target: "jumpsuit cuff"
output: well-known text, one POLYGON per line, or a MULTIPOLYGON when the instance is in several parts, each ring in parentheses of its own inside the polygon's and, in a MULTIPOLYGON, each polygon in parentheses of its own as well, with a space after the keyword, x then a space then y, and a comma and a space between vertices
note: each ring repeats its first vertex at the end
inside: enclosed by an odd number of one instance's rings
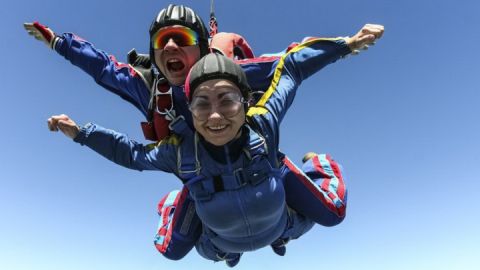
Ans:
POLYGON ((350 53, 351 55, 352 51, 349 46, 348 46, 346 42, 346 38, 342 38, 344 37, 337 39, 336 42, 337 44, 341 45, 340 51, 339 52, 341 56, 341 58, 346 58, 350 53))
POLYGON ((96 129, 96 125, 92 123, 88 123, 84 126, 79 128, 81 129, 80 130, 76 137, 72 140, 75 140, 73 141, 79 143, 83 146, 86 142, 90 134, 96 129))
POLYGON ((61 36, 57 36, 56 35, 55 40, 52 47, 53 47, 52 49, 59 53, 60 51, 60 47, 61 49, 63 44, 65 41, 65 39, 62 34, 61 36))

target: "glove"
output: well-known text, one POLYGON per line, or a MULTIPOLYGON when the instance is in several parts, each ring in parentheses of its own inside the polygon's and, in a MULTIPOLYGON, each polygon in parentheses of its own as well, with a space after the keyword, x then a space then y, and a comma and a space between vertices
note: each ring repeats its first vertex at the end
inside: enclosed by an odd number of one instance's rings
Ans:
POLYGON ((38 22, 34 22, 32 23, 24 23, 24 27, 28 33, 29 34, 33 36, 38 40, 42 41, 47 44, 48 48, 54 49, 55 45, 59 38, 51 29, 46 26, 43 25, 38 22))

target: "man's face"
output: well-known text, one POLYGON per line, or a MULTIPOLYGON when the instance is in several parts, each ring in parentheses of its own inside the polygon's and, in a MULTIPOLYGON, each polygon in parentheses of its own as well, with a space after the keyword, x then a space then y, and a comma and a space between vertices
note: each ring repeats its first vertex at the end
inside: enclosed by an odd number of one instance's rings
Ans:
POLYGON ((200 48, 198 44, 198 39, 197 34, 190 29, 179 25, 171 26, 160 28, 158 32, 153 36, 152 40, 154 51, 155 61, 161 72, 172 85, 179 86, 183 85, 190 69, 200 58, 200 48))
POLYGON ((196 131, 202 135, 206 141, 214 145, 219 146, 224 145, 233 139, 239 136, 239 131, 241 127, 245 122, 245 113, 243 99, 239 88, 230 81, 222 79, 217 79, 204 82, 197 87, 192 96, 191 107, 193 118, 193 123, 196 131))

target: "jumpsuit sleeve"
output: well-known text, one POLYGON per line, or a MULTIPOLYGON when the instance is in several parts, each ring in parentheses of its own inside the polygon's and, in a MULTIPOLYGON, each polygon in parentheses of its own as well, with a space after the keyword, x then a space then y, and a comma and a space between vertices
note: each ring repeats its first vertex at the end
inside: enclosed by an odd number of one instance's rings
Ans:
POLYGON ((264 91, 267 89, 271 82, 275 68, 278 63, 280 56, 274 55, 276 56, 263 56, 247 59, 239 60, 235 62, 240 65, 244 71, 246 75, 248 83, 252 91, 264 91))
POLYGON ((150 97, 150 89, 146 82, 142 77, 131 65, 118 62, 114 56, 108 54, 103 51, 96 48, 89 42, 71 33, 64 33, 57 42, 55 47, 55 51, 91 76, 95 81, 99 85, 129 102, 142 112, 147 117, 148 106, 150 97))
POLYGON ((293 101, 297 90, 302 81, 306 79, 327 65, 336 61, 351 52, 343 38, 311 38, 304 42, 297 45, 291 49, 281 57, 276 65, 270 85, 259 101, 253 106, 249 110, 247 114, 249 116, 271 114, 270 117, 276 119, 274 125, 279 125, 293 101))
POLYGON ((102 127, 95 124, 90 123, 81 128, 79 134, 75 137, 74 141, 87 146, 96 152, 115 163, 127 168, 141 171, 144 170, 157 170, 174 173, 176 168, 176 151, 179 141, 177 137, 173 135, 157 143, 149 145, 144 145, 129 139, 126 135, 102 127))
MULTIPOLYGON (((296 46, 281 57, 275 69, 272 81, 268 89, 257 103, 248 110, 247 115, 258 126, 264 131, 264 136, 269 141, 271 146, 278 150, 279 140, 279 127, 282 120, 293 101, 297 90, 302 81, 329 64, 334 62, 340 58, 351 52, 343 39, 327 39, 313 38, 296 46)), ((346 189, 338 166, 332 166, 333 162, 327 160, 322 168, 327 173, 318 179, 313 186, 314 192, 321 203, 318 212, 325 213, 317 222, 324 225, 332 226, 341 222, 345 216, 346 198, 346 189), (334 170, 337 174, 333 174, 334 170)), ((297 175, 302 175, 306 183, 313 181, 299 170, 297 175)))

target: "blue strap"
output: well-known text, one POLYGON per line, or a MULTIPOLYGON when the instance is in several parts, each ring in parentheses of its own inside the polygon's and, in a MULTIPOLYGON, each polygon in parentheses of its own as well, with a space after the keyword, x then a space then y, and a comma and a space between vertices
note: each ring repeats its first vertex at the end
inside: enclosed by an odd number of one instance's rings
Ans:
MULTIPOLYGON (((180 169, 179 167, 180 176, 188 187, 193 197, 197 200, 210 200, 213 193, 229 190, 236 190, 248 184, 256 185, 271 177, 279 177, 280 171, 272 165, 268 153, 267 145, 265 139, 259 135, 256 131, 249 127, 249 141, 248 145, 244 150, 249 157, 250 161, 247 167, 237 169, 233 173, 207 177, 200 175, 200 166, 197 160, 197 150, 196 145, 198 141, 196 139, 198 135, 194 133, 194 139, 185 141, 180 152, 181 154, 180 169), (195 153, 192 153, 191 149, 195 149, 195 153)), ((182 127, 179 125, 186 122, 182 121, 177 124, 174 123, 174 128, 182 127)))
POLYGON ((249 131, 249 135, 250 141, 247 149, 245 149, 248 153, 250 159, 254 159, 256 156, 261 155, 268 155, 268 151, 266 142, 264 138, 262 137, 255 131, 249 126, 248 127, 249 131))
POLYGON ((186 183, 190 181, 194 178, 200 175, 201 166, 198 160, 198 154, 197 147, 198 135, 192 131, 186 122, 183 116, 181 115, 172 120, 169 126, 170 129, 182 137, 182 143, 180 144, 177 156, 178 161, 177 168, 178 173, 183 182, 186 183))
POLYGON ((184 138, 192 137, 193 133, 191 129, 188 125, 183 115, 179 115, 179 116, 173 119, 169 125, 170 130, 184 138))

